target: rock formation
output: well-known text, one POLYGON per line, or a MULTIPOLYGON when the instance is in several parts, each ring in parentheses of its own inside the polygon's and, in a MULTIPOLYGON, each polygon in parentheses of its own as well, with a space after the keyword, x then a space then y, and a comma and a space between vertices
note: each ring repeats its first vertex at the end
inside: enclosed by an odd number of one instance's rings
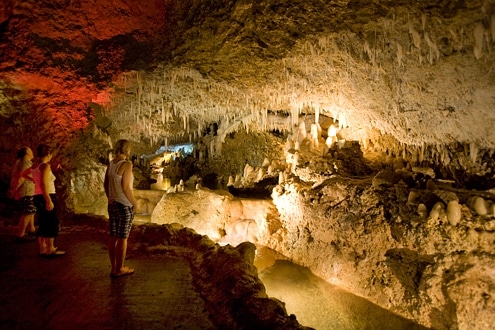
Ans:
POLYGON ((102 179, 113 143, 122 137, 131 140, 135 159, 156 159, 168 146, 191 143, 195 151, 154 171, 177 180, 166 191, 147 189, 158 186, 150 168, 137 161, 134 167, 141 215, 150 214, 155 223, 169 222, 171 218, 219 240, 230 238, 254 240, 292 258, 327 280, 421 324, 438 328, 485 328, 493 315, 493 237, 495 146, 494 116, 495 78, 495 0, 381 1, 340 0, 326 1, 153 0, 138 2, 130 0, 4 0, 0 4, 0 154, 4 160, 0 170, 1 189, 5 192, 17 146, 28 145, 33 148, 42 141, 57 147, 52 162, 62 168, 56 173, 61 212, 106 215, 102 179), (178 207, 164 213, 164 202, 178 207), (264 218, 248 203, 256 203, 264 218), (198 219, 208 216, 210 221, 198 224, 198 219))

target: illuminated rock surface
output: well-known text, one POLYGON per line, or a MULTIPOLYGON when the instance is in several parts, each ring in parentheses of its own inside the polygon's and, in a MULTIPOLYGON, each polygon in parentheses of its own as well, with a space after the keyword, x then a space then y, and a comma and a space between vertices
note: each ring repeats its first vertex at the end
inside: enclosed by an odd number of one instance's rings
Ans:
POLYGON ((25 144, 34 148, 41 140, 57 147, 53 162, 63 166, 56 174, 63 216, 76 212, 106 215, 102 181, 110 149, 119 137, 132 140, 141 221, 170 222, 172 215, 185 224, 205 231, 215 240, 241 239, 240 230, 248 227, 248 236, 307 267, 325 280, 421 324, 438 328, 483 329, 495 318, 493 264, 494 219, 495 81, 495 1, 393 1, 368 3, 361 1, 194 1, 151 0, 146 2, 91 0, 3 0, 0 5, 0 154, 4 160, 0 175, 5 192, 17 146, 25 144), (171 177, 170 195, 148 190, 154 183, 146 159, 153 160, 160 147, 192 142, 196 146, 192 155, 163 166, 163 175, 171 177), (232 195, 200 195, 195 186, 228 189, 232 195), (184 192, 172 194, 181 178, 187 186, 184 192), (252 210, 267 211, 266 220, 252 210), (265 198, 261 207, 252 200, 265 198), (166 202, 176 208, 167 210, 166 202))

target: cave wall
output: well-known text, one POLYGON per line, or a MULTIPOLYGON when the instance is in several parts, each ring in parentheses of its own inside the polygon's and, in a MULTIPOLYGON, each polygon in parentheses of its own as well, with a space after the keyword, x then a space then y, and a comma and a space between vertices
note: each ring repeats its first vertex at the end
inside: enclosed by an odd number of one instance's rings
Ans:
POLYGON ((204 189, 164 195, 152 213, 152 221, 160 224, 179 223, 207 236, 217 243, 235 245, 245 241, 272 248, 290 260, 307 267, 314 273, 329 282, 367 299, 393 312, 426 326, 438 329, 488 329, 495 315, 492 302, 495 283, 489 270, 494 269, 493 248, 495 222, 493 213, 478 215, 466 196, 447 193, 442 190, 412 189, 403 183, 378 187, 369 179, 333 178, 313 188, 311 183, 292 181, 275 187, 272 200, 237 198, 228 193, 204 189), (459 198, 461 216, 456 224, 447 217, 448 201, 459 198), (418 205, 424 203, 428 204, 427 213, 418 213, 418 205), (441 203, 443 212, 433 212, 433 204, 441 203))
MULTIPOLYGON (((131 139, 140 153, 148 153, 163 144, 199 140, 213 122, 231 132, 243 127, 251 131, 281 129, 293 134, 301 114, 325 115, 334 119, 339 128, 350 129, 345 136, 364 145, 374 145, 374 132, 392 136, 397 145, 381 145, 378 149, 403 154, 411 159, 437 161, 449 167, 453 155, 463 148, 468 157, 454 165, 465 171, 491 175, 494 134, 489 123, 493 121, 495 6, 493 0, 475 1, 458 0, 426 2, 393 1, 365 4, 358 1, 305 2, 253 1, 151 1, 139 5, 127 0, 111 1, 18 1, 8 0, 1 3, 0 56, 0 126, 8 139, 1 140, 0 151, 10 165, 16 147, 23 144, 34 146, 42 140, 57 146, 61 161, 69 172, 79 165, 79 159, 72 156, 88 151, 84 139, 98 126, 107 149, 118 137, 131 139), (272 114, 287 115, 288 120, 270 120, 272 114)), ((216 141, 214 150, 218 149, 222 141, 216 141)), ((0 176, 7 177, 6 166, 0 176)))
MULTIPOLYGON (((177 222, 189 227, 219 243, 236 245, 246 240, 275 250, 290 260, 307 267, 315 274, 332 283, 398 314, 426 326, 438 329, 487 329, 495 314, 490 304, 495 283, 490 274, 495 265, 493 261, 493 246, 495 222, 495 196, 492 190, 484 191, 458 188, 455 182, 436 178, 434 169, 410 166, 402 158, 386 155, 375 164, 365 159, 359 143, 348 143, 340 149, 314 149, 307 138, 302 140, 298 165, 293 171, 287 163, 270 176, 276 178, 269 197, 257 195, 256 182, 241 180, 236 183, 230 193, 203 189, 167 194, 157 203, 150 220, 161 224, 177 222), (282 171, 284 180, 279 180, 282 171)), ((295 151, 285 145, 285 155, 295 151)), ((267 169, 271 161, 265 163, 258 167, 267 169)), ((243 141, 237 141, 234 145, 243 146, 243 141)))
POLYGON ((403 205, 405 193, 377 194, 370 185, 327 182, 332 175, 367 174, 364 160, 357 167, 337 149, 331 151, 331 157, 316 158, 316 151, 301 154, 297 168, 286 173, 286 145, 271 155, 272 142, 253 132, 277 130, 294 137, 307 114, 320 124, 320 115, 332 119, 344 144, 357 140, 364 153, 380 153, 387 168, 400 158, 410 167, 431 165, 439 178, 452 179, 462 188, 493 189, 494 112, 495 1, 393 1, 366 3, 359 1, 180 1, 26 0, 7 0, 0 3, 0 127, 1 183, 5 189, 17 146, 35 146, 42 141, 56 146, 54 165, 63 165, 57 183, 65 211, 73 207, 73 200, 91 210, 104 206, 100 181, 113 143, 120 138, 131 139, 135 154, 152 153, 158 146, 188 141, 204 141, 209 155, 198 169, 206 175, 213 174, 225 181, 228 176, 245 175, 246 163, 258 168, 265 158, 279 161, 279 194, 301 210, 293 215, 277 204, 286 232, 265 242, 297 260, 312 256, 311 268, 319 275, 415 320, 441 328, 453 326, 470 327, 489 319, 492 287, 491 277, 477 269, 493 269, 490 246, 492 232, 490 220, 481 215, 472 217, 463 213, 463 220, 455 225, 419 218, 415 210, 403 205), (285 183, 288 174, 311 183, 311 189, 285 183), (319 204, 320 198, 343 202, 333 210, 319 204), (207 139, 208 129, 215 122, 221 134, 207 139), (244 136, 249 146, 230 138, 244 136), (324 190, 323 181, 338 193, 324 190), (362 276, 344 275, 339 269, 362 276), (471 299, 460 298, 466 293, 471 299))

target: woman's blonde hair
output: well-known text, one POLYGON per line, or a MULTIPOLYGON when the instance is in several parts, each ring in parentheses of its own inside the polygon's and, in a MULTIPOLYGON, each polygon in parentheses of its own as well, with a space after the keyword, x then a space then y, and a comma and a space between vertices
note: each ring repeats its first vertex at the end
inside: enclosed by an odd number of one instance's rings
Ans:
POLYGON ((131 150, 131 144, 128 140, 122 139, 116 142, 114 149, 114 154, 116 155, 121 154, 125 155, 129 155, 131 150))

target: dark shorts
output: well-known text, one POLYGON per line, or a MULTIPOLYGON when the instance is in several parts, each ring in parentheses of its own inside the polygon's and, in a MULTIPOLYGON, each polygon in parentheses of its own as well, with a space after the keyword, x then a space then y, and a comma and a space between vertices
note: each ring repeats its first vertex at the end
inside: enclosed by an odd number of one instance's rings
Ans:
POLYGON ((108 204, 109 223, 110 231, 110 236, 121 238, 128 238, 130 233, 131 228, 134 217, 133 208, 122 204, 118 202, 112 202, 108 204))
POLYGON ((25 215, 28 214, 33 214, 37 213, 37 209, 34 203, 34 196, 25 196, 20 198, 17 202, 17 207, 20 212, 25 215))
POLYGON ((50 211, 46 210, 46 203, 45 198, 41 195, 34 195, 34 202, 36 206, 38 217, 38 223, 39 225, 37 233, 38 237, 50 238, 54 238, 58 236, 59 230, 59 223, 57 215, 57 211, 56 194, 51 194, 50 196, 54 204, 54 208, 50 211))

